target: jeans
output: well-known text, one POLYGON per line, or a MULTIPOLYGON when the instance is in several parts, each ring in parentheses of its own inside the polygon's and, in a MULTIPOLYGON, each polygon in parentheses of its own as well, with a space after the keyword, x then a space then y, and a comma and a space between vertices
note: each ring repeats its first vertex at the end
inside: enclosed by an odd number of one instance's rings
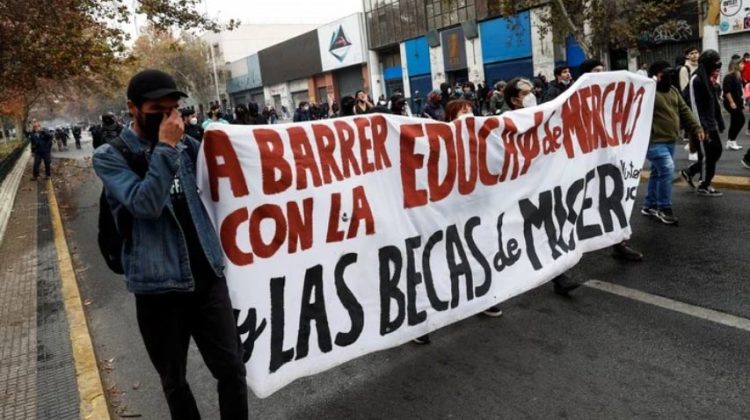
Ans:
POLYGON ((706 188, 710 185, 715 173, 716 165, 722 154, 723 148, 719 133, 717 130, 711 130, 706 133, 706 139, 702 142, 698 142, 697 140, 693 140, 697 147, 698 161, 694 163, 687 168, 687 172, 691 177, 700 173, 702 182, 699 187, 706 188), (705 167, 703 165, 705 156, 705 167))
POLYGON ((649 145, 646 157, 650 163, 651 174, 650 174, 645 202, 645 207, 650 208, 663 209, 672 207, 672 200, 671 202, 673 174, 675 166, 674 163, 675 143, 658 143, 649 145))
POLYGON ((33 172, 33 177, 36 178, 39 176, 39 172, 42 160, 44 162, 45 170, 45 175, 50 178, 51 174, 51 152, 41 152, 37 151, 34 153, 33 172))
POLYGON ((192 292, 170 292, 162 294, 135 295, 138 325, 150 359, 159 374, 172 419, 186 420, 201 419, 195 400, 186 379, 186 366, 189 343, 192 336, 207 366, 218 382, 219 408, 221 419, 248 419, 248 398, 241 344, 224 278, 216 278, 210 274, 196 280, 196 290, 192 292))

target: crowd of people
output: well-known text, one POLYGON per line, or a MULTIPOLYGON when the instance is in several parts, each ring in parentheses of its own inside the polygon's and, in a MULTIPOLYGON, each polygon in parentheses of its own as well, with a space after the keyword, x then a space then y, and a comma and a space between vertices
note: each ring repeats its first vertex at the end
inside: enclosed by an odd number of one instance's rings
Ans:
MULTIPOLYGON (((104 210, 110 211, 119 229, 124 227, 121 265, 128 289, 135 294, 137 319, 148 354, 160 376, 172 418, 198 418, 196 404, 185 377, 188 338, 193 337, 218 384, 221 415, 248 418, 244 364, 223 270, 222 250, 197 191, 194 164, 204 131, 212 124, 262 125, 275 123, 280 119, 273 107, 260 108, 256 103, 238 104, 230 111, 213 104, 203 117, 193 108, 178 108, 179 100, 188 95, 178 90, 172 77, 158 70, 145 70, 132 77, 127 90, 128 108, 133 124, 123 125, 113 114, 102 115, 102 123, 90 128, 96 149, 92 165, 104 184, 104 210), (134 156, 149 153, 150 159, 142 159, 138 168, 134 156)), ((711 184, 723 147, 720 134, 725 130, 721 105, 731 117, 726 147, 731 151, 743 148, 735 142, 745 123, 744 113, 750 91, 750 54, 731 59, 721 85, 718 78, 723 66, 717 51, 686 50, 685 61, 674 65, 662 60, 641 68, 642 73, 656 81, 656 96, 651 136, 646 157, 652 169, 641 214, 672 226, 679 223, 671 205, 675 147, 684 140, 697 161, 680 173, 697 194, 708 197, 722 196, 711 184)), ((573 85, 573 68, 561 66, 554 69, 554 79, 548 82, 543 74, 531 79, 520 77, 491 84, 466 82, 459 85, 444 83, 426 96, 426 101, 413 113, 406 97, 400 92, 373 101, 363 89, 332 104, 300 101, 291 116, 282 108, 282 115, 296 122, 378 113, 420 117, 449 122, 466 115, 497 115, 554 100, 573 85)), ((29 136, 35 156, 33 176, 37 178, 42 161, 49 177, 49 156, 57 131, 53 134, 36 124, 29 136)), ((612 257, 627 261, 641 261, 644 255, 623 242, 612 247, 612 257)), ((581 285, 565 273, 552 280, 555 293, 565 296, 581 285)), ((581 74, 606 71, 603 62, 589 58, 577 69, 581 74)), ((483 312, 487 316, 500 317, 503 311, 496 305, 483 312)), ((740 162, 750 170, 750 152, 740 162)), ((428 335, 414 340, 421 344, 429 343, 428 335)), ((72 131, 80 146, 80 129, 72 131)), ((59 141, 65 146, 67 139, 62 134, 59 141)))

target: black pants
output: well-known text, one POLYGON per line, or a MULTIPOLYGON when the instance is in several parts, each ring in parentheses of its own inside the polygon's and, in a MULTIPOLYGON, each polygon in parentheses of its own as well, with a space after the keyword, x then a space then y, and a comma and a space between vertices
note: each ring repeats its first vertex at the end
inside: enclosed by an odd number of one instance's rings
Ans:
POLYGON ((730 114, 730 123, 728 135, 728 140, 732 141, 736 140, 739 134, 743 128, 745 123, 745 119, 744 112, 742 108, 732 110, 728 110, 730 114))
POLYGON ((42 161, 44 161, 45 171, 45 175, 50 178, 51 174, 51 152, 38 152, 38 151, 34 153, 33 173, 33 177, 36 178, 39 176, 39 172, 40 166, 42 161))
MULTIPOLYGON (((702 181, 700 187, 709 187, 715 174, 716 165, 722 154, 723 149, 718 130, 711 130, 707 132, 707 138, 700 144, 695 145, 698 153, 698 161, 688 167, 687 172, 691 177, 700 173, 702 181), (704 164, 704 157, 705 159, 705 167, 704 164)), ((690 141, 698 142, 697 139, 690 141)))
POLYGON ((77 149, 81 149, 81 138, 80 136, 76 136, 75 138, 74 136, 76 147, 77 149))
POLYGON ((198 283, 194 292, 174 292, 156 295, 136 295, 137 320, 149 356, 160 377, 172 419, 179 420, 201 419, 195 400, 186 379, 186 366, 189 343, 192 336, 207 366, 218 383, 219 404, 221 419, 248 419, 248 401, 246 381, 246 372, 243 360, 240 340, 233 314, 225 279, 206 278, 198 283))

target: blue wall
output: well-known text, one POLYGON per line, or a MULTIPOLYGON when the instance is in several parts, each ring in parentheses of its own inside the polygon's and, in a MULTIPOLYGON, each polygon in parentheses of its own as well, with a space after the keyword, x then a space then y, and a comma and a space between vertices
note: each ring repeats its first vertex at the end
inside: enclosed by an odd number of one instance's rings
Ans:
POLYGON ((498 18, 479 23, 480 28, 482 48, 482 56, 485 64, 501 61, 515 60, 532 56, 531 28, 530 27, 530 13, 527 11, 510 18, 498 18))
POLYGON ((586 59, 586 55, 577 42, 572 36, 568 36, 566 40, 566 51, 567 65, 573 67, 577 67, 586 59))
POLYGON ((414 76, 432 73, 431 72, 429 49, 426 37, 425 36, 405 41, 405 47, 407 64, 407 68, 409 76, 414 76))
POLYGON ((533 62, 531 58, 523 58, 523 59, 499 62, 492 63, 485 65, 485 79, 487 83, 491 85, 500 80, 509 81, 515 77, 533 78, 533 62))
POLYGON ((384 79, 387 80, 402 79, 402 67, 400 66, 396 66, 392 67, 388 67, 384 68, 384 79))

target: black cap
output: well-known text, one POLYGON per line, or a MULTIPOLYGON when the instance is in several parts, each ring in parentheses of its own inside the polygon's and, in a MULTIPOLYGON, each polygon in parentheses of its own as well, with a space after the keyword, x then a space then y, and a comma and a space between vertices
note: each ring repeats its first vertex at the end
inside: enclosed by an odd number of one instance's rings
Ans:
POLYGON ((193 115, 196 113, 193 109, 187 108, 183 108, 180 110, 181 116, 182 118, 193 115))
POLYGON ((162 98, 171 96, 184 97, 188 97, 188 95, 177 89, 176 83, 172 76, 164 72, 153 69, 147 69, 138 73, 130 79, 127 91, 127 99, 139 102, 145 100, 162 98))

